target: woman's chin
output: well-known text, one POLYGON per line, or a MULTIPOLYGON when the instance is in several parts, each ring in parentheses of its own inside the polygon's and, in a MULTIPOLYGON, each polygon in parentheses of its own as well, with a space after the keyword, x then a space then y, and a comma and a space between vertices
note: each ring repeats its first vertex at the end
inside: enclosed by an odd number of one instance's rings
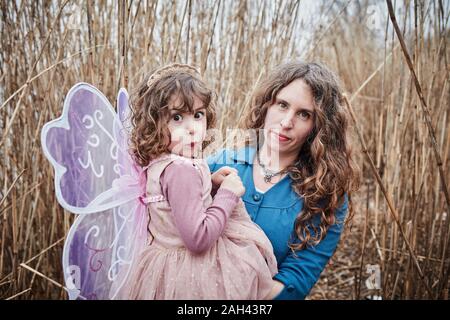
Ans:
POLYGON ((264 137, 264 141, 267 143, 267 147, 271 152, 272 154, 276 153, 281 154, 285 154, 295 152, 295 150, 299 149, 300 148, 296 147, 296 143, 298 143, 298 140, 295 140, 289 139, 285 141, 284 140, 280 140, 278 135, 270 131, 269 135, 264 137))
POLYGON ((280 141, 273 135, 272 134, 271 139, 268 140, 268 147, 273 151, 284 152, 289 150, 292 145, 292 141, 290 140, 284 141, 280 141))

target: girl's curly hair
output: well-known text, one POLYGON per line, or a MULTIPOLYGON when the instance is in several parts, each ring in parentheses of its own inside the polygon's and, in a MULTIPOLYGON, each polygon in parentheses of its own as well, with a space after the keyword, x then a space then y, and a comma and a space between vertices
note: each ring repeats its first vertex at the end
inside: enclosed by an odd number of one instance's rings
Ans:
POLYGON ((294 228, 298 239, 294 239, 289 245, 293 251, 305 248, 308 245, 316 245, 325 237, 330 226, 340 221, 336 221, 335 211, 343 202, 346 193, 348 197, 348 221, 352 219, 354 212, 350 194, 359 188, 360 173, 358 167, 352 159, 350 146, 348 142, 348 114, 343 105, 342 92, 336 75, 322 64, 316 63, 288 62, 274 69, 258 87, 253 97, 251 107, 245 121, 246 129, 263 129, 268 108, 275 103, 276 97, 281 90, 296 79, 302 79, 311 89, 314 98, 315 120, 313 129, 303 145, 298 155, 298 164, 290 167, 289 172, 293 181, 292 186, 295 192, 304 199, 303 209, 297 216, 294 228))
MULTIPOLYGON (((168 123, 170 115, 168 104, 172 97, 176 96, 183 104, 179 106, 175 106, 178 111, 185 112, 189 112, 193 113, 194 103, 194 97, 200 99, 206 109, 207 129, 213 128, 216 122, 215 101, 215 96, 212 90, 207 87, 197 70, 189 65, 177 64, 171 64, 147 75, 139 85, 137 90, 132 94, 131 99, 132 110, 130 122, 131 122, 130 143, 130 153, 138 164, 144 167, 152 160, 165 153, 169 152, 168 147, 170 144, 170 133, 168 127, 168 123)), ((207 146, 208 142, 204 142, 203 149, 207 146)))

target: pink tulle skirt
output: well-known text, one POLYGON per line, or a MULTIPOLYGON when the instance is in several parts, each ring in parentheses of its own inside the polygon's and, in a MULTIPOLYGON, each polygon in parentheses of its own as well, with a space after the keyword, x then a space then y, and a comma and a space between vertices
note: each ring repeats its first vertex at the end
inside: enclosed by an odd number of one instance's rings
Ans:
POLYGON ((264 299, 269 293, 273 285, 272 278, 277 272, 276 261, 271 244, 263 232, 250 218, 245 210, 241 200, 230 217, 223 233, 211 248, 200 254, 194 254, 184 247, 166 247, 158 243, 157 238, 141 253, 132 267, 126 281, 119 294, 118 299, 264 299))

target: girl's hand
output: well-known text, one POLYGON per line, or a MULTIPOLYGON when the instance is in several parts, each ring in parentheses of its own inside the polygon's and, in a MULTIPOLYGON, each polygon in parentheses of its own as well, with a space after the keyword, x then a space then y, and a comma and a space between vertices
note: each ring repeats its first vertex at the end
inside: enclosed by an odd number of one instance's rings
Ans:
POLYGON ((239 176, 235 173, 229 173, 224 179, 222 183, 220 188, 224 188, 227 189, 235 194, 236 196, 241 197, 245 192, 245 188, 243 185, 242 181, 239 176))
POLYGON ((212 182, 215 186, 220 186, 224 180, 226 176, 227 176, 231 173, 233 173, 237 174, 239 172, 235 169, 227 166, 224 166, 212 174, 211 178, 212 182))
POLYGON ((273 287, 271 291, 264 299, 265 300, 272 300, 282 292, 284 288, 284 284, 276 280, 272 280, 273 284, 273 287))

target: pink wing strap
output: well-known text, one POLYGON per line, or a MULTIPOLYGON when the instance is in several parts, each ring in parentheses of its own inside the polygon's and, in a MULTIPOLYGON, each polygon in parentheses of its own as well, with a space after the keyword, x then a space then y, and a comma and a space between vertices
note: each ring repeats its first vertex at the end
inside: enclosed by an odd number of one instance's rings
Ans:
POLYGON ((143 197, 145 196, 140 196, 139 199, 144 205, 148 205, 146 204, 150 203, 158 202, 166 200, 164 196, 162 195, 154 195, 156 196, 143 197))

